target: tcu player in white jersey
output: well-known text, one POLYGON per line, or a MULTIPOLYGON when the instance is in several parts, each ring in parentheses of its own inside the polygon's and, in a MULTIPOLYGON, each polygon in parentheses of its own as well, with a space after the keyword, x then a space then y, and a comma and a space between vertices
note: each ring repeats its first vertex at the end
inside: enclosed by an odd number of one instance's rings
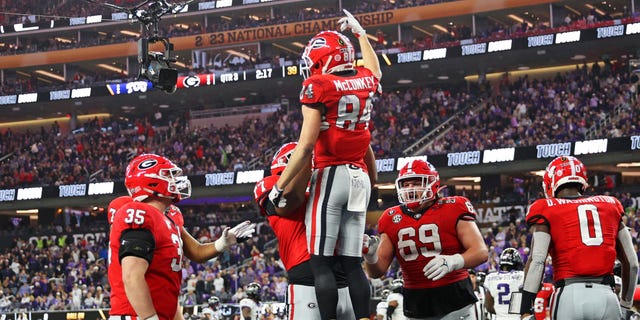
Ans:
POLYGON ((403 320, 408 318, 404 316, 403 304, 403 297, 402 290, 405 282, 401 279, 396 279, 391 282, 390 289, 391 292, 386 299, 387 303, 386 320, 403 320))
POLYGON ((247 286, 245 291, 248 297, 240 300, 239 304, 241 311, 242 320, 258 320, 259 318, 261 287, 261 285, 255 282, 250 282, 247 286))
POLYGON ((205 320, 222 320, 222 317, 220 307, 220 301, 218 297, 214 296, 213 296, 208 299, 208 304, 201 312, 205 320))
POLYGON ((490 273, 485 277, 484 286, 487 288, 485 300, 485 306, 488 312, 495 315, 494 319, 499 320, 515 320, 520 319, 520 315, 516 314, 508 314, 511 292, 517 292, 523 284, 524 279, 523 264, 522 258, 517 250, 513 248, 507 248, 502 251, 499 260, 499 271, 490 273))
POLYGON ((388 289, 384 289, 381 293, 381 300, 376 306, 376 315, 375 319, 378 320, 387 320, 386 311, 387 313, 387 298, 390 294, 390 290, 388 289))

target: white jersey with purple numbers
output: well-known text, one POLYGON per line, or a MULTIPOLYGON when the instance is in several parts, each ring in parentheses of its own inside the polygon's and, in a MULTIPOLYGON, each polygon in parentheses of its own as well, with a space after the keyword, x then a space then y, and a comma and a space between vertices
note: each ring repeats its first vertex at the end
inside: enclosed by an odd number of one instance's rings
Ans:
POLYGON ((239 302, 239 304, 241 315, 244 308, 249 308, 250 310, 250 320, 258 320, 259 318, 260 312, 260 306, 253 299, 245 298, 239 302))
POLYGON ((201 313, 201 317, 206 318, 206 316, 207 314, 211 316, 211 317, 206 320, 222 320, 223 318, 222 313, 221 315, 221 310, 214 310, 208 307, 204 307, 206 308, 203 308, 201 313))
POLYGON ((516 320, 520 319, 520 316, 516 314, 509 314, 508 309, 512 292, 519 291, 519 288, 523 285, 524 277, 524 272, 519 270, 514 270, 510 271, 499 271, 488 274, 485 279, 484 284, 489 294, 493 297, 494 303, 494 308, 496 313, 495 320, 508 320, 512 319, 516 320))
POLYGON ((386 300, 387 302, 387 309, 388 307, 390 302, 395 301, 397 302, 397 307, 396 307, 391 315, 392 320, 402 319, 406 319, 403 309, 403 295, 400 293, 390 293, 386 300))
POLYGON ((387 309, 387 303, 386 301, 382 301, 378 303, 376 307, 376 318, 380 320, 387 320, 387 315, 386 317, 387 309))

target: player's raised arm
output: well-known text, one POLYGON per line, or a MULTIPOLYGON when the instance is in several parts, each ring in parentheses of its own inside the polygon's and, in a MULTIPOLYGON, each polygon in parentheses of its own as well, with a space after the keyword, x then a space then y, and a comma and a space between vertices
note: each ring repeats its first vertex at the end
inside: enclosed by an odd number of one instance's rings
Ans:
POLYGON ((377 79, 381 78, 382 74, 378 58, 374 49, 368 39, 366 32, 354 16, 350 12, 345 9, 342 9, 346 16, 342 18, 337 22, 340 24, 340 30, 343 31, 349 28, 358 40, 363 58, 364 67, 370 70, 377 79))
POLYGON ((286 203, 281 203, 284 191, 299 172, 307 167, 311 160, 315 144, 317 140, 320 130, 321 119, 322 115, 320 109, 303 105, 302 108, 303 121, 300 136, 296 147, 285 169, 282 173, 278 181, 269 194, 269 199, 276 207, 284 207, 286 203))

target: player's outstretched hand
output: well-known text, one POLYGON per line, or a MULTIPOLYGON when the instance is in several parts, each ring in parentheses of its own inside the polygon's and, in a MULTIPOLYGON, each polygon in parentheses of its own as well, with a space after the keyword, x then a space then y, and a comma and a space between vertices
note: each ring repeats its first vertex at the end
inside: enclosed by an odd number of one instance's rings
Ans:
POLYGON ((362 251, 364 260, 369 264, 374 264, 378 261, 377 250, 380 242, 380 238, 376 236, 370 236, 364 233, 363 238, 363 246, 362 251))
POLYGON ((347 29, 351 29, 352 33, 357 37, 366 36, 366 32, 354 16, 350 12, 345 9, 342 9, 346 16, 338 20, 338 24, 340 24, 340 30, 343 31, 347 29))
POLYGON ((230 228, 229 227, 225 227, 222 232, 220 238, 215 241, 214 244, 217 251, 220 252, 226 251, 230 246, 237 243, 237 241, 234 233, 230 232, 230 228))
POLYGON ((452 255, 440 255, 433 258, 423 269, 424 274, 428 279, 436 281, 442 278, 450 272, 461 269, 464 265, 464 261, 463 257, 459 254, 452 255))
POLYGON ((255 231, 255 229, 256 225, 247 220, 237 225, 229 230, 229 233, 232 233, 235 237, 238 242, 240 242, 252 236, 255 231))
POLYGON ((286 207, 286 200, 283 196, 283 192, 284 190, 277 187, 279 186, 275 185, 274 185, 270 192, 268 196, 270 203, 271 201, 276 208, 282 208, 286 207))

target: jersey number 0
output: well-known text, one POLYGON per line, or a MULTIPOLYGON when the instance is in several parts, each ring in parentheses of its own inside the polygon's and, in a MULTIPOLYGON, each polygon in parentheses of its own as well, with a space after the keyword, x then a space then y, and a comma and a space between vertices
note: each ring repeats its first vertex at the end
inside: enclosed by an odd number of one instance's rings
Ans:
POLYGON ((600 246, 603 242, 602 228, 598 211, 596 206, 592 204, 584 204, 577 207, 578 215, 580 226, 581 239, 583 243, 587 246, 600 246))

